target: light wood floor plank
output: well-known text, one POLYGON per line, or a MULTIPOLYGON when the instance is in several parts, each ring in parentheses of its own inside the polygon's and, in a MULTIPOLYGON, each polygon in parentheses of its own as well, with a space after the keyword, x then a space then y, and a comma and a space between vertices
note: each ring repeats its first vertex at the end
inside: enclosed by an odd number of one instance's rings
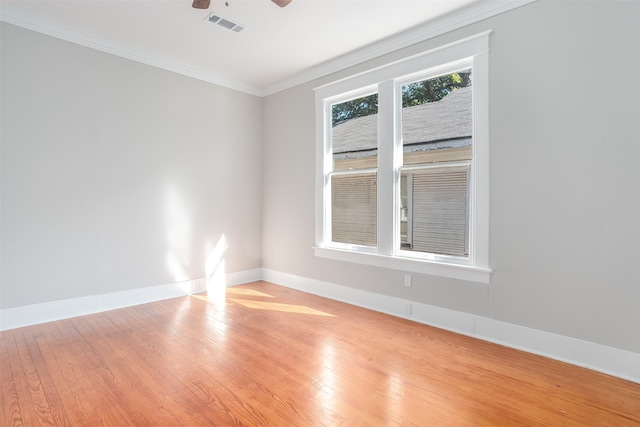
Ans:
POLYGON ((228 288, 224 299, 200 294, 4 332, 0 333, 1 425, 118 426, 402 426, 640 426, 640 385, 574 366, 401 319, 262 282, 228 288))
POLYGON ((36 363, 39 374, 47 383, 49 388, 55 388, 55 392, 47 394, 47 399, 52 399, 64 408, 57 412, 56 425, 90 425, 91 413, 95 411, 87 397, 76 392, 74 383, 69 379, 73 377, 64 364, 67 359, 64 346, 59 345, 65 342, 61 338, 57 325, 53 322, 41 325, 37 328, 23 328, 26 340, 36 344, 41 356, 36 363), (73 418, 67 418, 68 414, 73 414, 73 418), (66 407, 74 408, 67 412, 66 407))
POLYGON ((22 417, 20 413, 20 408, 18 402, 18 396, 12 367, 10 357, 10 351, 14 353, 13 338, 13 332, 9 331, 4 333, 0 342, 0 366, 1 370, 0 385, 0 395, 2 402, 0 411, 1 416, 0 421, 2 425, 20 425, 22 417))

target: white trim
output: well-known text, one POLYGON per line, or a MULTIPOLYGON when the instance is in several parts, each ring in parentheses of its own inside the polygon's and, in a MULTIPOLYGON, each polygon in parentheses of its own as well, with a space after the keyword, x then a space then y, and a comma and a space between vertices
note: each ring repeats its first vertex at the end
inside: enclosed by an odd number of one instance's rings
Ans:
POLYGON ((377 236, 378 252, 382 255, 393 256, 395 245, 400 243, 395 239, 397 230, 396 224, 398 205, 394 202, 399 196, 396 191, 399 187, 397 170, 398 142, 395 136, 398 134, 396 124, 399 119, 396 115, 398 102, 396 98, 398 94, 395 89, 395 83, 392 79, 379 83, 378 120, 378 133, 377 159, 378 163, 377 174, 377 228, 378 232, 377 236), (380 226, 389 223, 390 227, 380 226), (380 141, 390 142, 382 145, 380 141))
POLYGON ((330 132, 331 125, 327 119, 329 107, 324 100, 318 99, 315 102, 316 106, 315 111, 316 137, 316 141, 324 141, 320 144, 316 142, 315 189, 315 241, 318 242, 324 241, 325 232, 330 232, 330 224, 325 211, 327 192, 325 189, 330 189, 328 180, 329 176, 323 172, 331 167, 327 163, 331 155, 331 148, 329 142, 324 140, 324 135, 330 132), (321 197, 317 191, 320 191, 321 197))
POLYGON ((523 6, 532 3, 537 0, 521 0, 499 1, 484 0, 469 7, 426 23, 413 29, 403 32, 350 53, 335 58, 263 88, 265 96, 267 96, 357 65, 444 34, 523 6))
POLYGON ((489 283, 491 270, 489 266, 489 189, 488 74, 489 30, 424 52, 397 60, 315 88, 316 110, 316 183, 315 193, 316 223, 315 255, 333 259, 484 283, 489 283), (396 193, 400 180, 401 146, 399 104, 394 98, 400 90, 401 83, 447 73, 472 66, 474 75, 473 94, 474 157, 470 170, 469 258, 463 258, 402 251, 399 244, 399 222, 397 218, 399 197, 396 193), (347 246, 331 241, 331 199, 328 177, 333 173, 329 105, 370 91, 371 87, 377 87, 379 98, 378 127, 378 199, 377 248, 355 248, 349 253, 347 246))
POLYGON ((58 24, 52 24, 32 15, 8 7, 0 3, 0 20, 4 22, 83 46, 155 67, 180 74, 227 88, 262 97, 266 94, 262 89, 236 81, 228 79, 220 75, 207 70, 196 67, 159 55, 148 52, 131 46, 58 24))
POLYGON ((474 4, 466 8, 426 23, 420 26, 387 38, 365 47, 330 60, 272 84, 261 88, 228 79, 210 71, 198 68, 116 42, 66 27, 44 21, 31 15, 15 10, 0 3, 0 20, 15 25, 74 43, 136 61, 218 85, 262 97, 270 95, 351 67, 472 24, 529 4, 536 0, 521 0, 497 1, 485 0, 474 4))
POLYGON ((314 247, 314 252, 316 256, 329 259, 397 270, 437 276, 482 283, 490 283, 490 277, 493 269, 457 263, 448 263, 408 257, 383 255, 375 253, 366 253, 362 251, 357 251, 328 247, 314 247))
POLYGON ((599 344, 496 320, 472 314, 402 299, 281 272, 264 268, 263 273, 263 280, 276 284, 305 292, 415 321, 465 335, 561 361, 635 382, 640 384, 640 354, 599 344), (411 304, 411 314, 405 314, 405 304, 411 304))
MULTIPOLYGON (((0 331, 96 313, 158 301, 192 294, 198 280, 206 281, 202 278, 179 283, 160 285, 110 293, 42 303, 0 310, 0 331)), ((261 280, 262 270, 258 269, 225 274, 225 283, 226 287, 261 280)))
POLYGON ((470 192, 471 197, 470 204, 472 208, 469 235, 472 260, 473 265, 489 266, 490 194, 490 144, 489 121, 489 62, 488 53, 484 52, 473 57, 473 63, 473 146, 473 164, 471 170, 470 182, 473 187, 470 192))
POLYGON ((401 58, 396 60, 322 85, 314 88, 316 99, 342 99, 354 93, 358 94, 366 91, 383 81, 392 79, 396 81, 412 80, 415 76, 425 75, 425 71, 432 70, 434 75, 440 74, 440 71, 459 68, 457 63, 464 64, 469 62, 469 58, 489 52, 489 38, 492 31, 488 30, 417 54, 401 58))
POLYGON ((262 280, 262 274, 263 276, 262 268, 256 268, 249 270, 244 270, 239 272, 229 273, 225 274, 225 283, 227 287, 229 287, 252 282, 262 280))

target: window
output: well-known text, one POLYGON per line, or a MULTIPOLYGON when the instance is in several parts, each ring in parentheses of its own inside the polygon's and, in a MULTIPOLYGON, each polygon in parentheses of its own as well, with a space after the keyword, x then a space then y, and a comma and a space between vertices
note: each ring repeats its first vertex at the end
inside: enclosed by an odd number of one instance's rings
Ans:
POLYGON ((317 165, 316 254, 325 257, 403 270, 483 282, 489 282, 488 251, 488 32, 424 54, 413 57, 316 89, 318 161, 317 165))
POLYGON ((402 130, 402 165, 400 169, 400 190, 401 194, 400 213, 400 250, 461 257, 469 257, 469 173, 473 157, 472 106, 472 68, 461 70, 401 85, 402 101, 402 117, 398 124, 402 130))
POLYGON ((376 188, 377 172, 377 113, 378 97, 376 93, 340 103, 331 106, 332 121, 331 142, 333 166, 329 172, 331 199, 331 242, 375 247, 377 243, 377 192, 376 188))

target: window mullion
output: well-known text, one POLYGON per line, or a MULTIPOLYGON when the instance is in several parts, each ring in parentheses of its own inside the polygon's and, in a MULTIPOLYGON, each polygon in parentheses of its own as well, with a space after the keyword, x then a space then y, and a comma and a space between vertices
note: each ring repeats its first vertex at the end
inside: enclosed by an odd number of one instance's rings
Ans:
POLYGON ((378 92, 378 192, 378 254, 392 256, 394 251, 395 238, 394 234, 395 222, 395 201, 396 195, 394 159, 395 145, 395 99, 394 82, 390 80, 379 83, 378 92))

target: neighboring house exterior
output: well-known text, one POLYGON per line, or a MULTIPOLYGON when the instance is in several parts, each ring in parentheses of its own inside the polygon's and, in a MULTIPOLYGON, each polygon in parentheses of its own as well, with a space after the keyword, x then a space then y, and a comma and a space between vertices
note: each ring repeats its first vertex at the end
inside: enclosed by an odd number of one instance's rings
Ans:
MULTIPOLYGON (((403 168, 401 174, 401 243, 402 249, 458 256, 468 256, 468 178, 472 149, 472 87, 467 87, 453 91, 441 100, 402 109, 403 168)), ((376 246, 376 224, 377 208, 376 173, 366 169, 377 168, 377 113, 368 116, 355 118, 338 124, 332 129, 332 141, 334 170, 358 170, 363 169, 363 173, 336 178, 332 184, 332 241, 370 246, 376 246)))

